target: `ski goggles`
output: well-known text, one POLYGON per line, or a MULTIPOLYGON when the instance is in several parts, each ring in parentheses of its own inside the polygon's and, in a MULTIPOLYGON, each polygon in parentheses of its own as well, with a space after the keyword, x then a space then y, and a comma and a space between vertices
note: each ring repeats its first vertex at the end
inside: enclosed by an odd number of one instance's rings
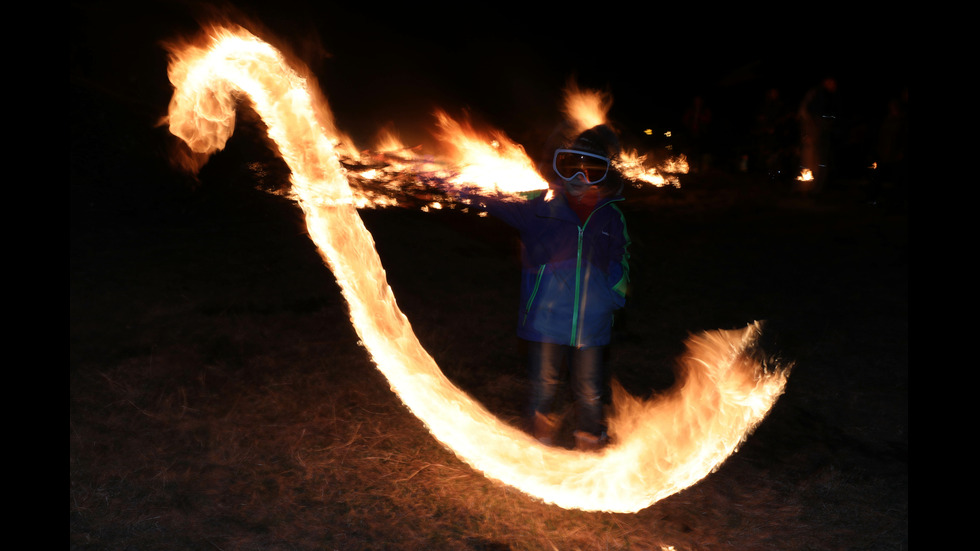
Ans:
POLYGON ((553 161, 553 167, 556 173, 565 181, 571 181, 580 173, 588 184, 593 185, 602 181, 608 174, 610 163, 609 159, 600 155, 572 149, 558 149, 555 153, 553 161))

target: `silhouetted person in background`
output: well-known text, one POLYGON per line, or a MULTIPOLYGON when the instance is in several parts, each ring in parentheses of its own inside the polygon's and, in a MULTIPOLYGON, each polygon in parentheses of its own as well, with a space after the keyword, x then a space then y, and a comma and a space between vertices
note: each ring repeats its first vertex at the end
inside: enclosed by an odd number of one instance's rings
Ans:
POLYGON ((783 100, 780 89, 774 87, 766 90, 762 104, 757 115, 755 132, 757 152, 762 167, 771 179, 775 179, 789 175, 790 169, 789 161, 796 141, 792 136, 794 124, 792 111, 783 100))
POLYGON ((684 143, 688 157, 690 169, 696 173, 710 168, 711 159, 710 136, 709 132, 712 121, 712 111, 706 104, 703 96, 697 95, 692 99, 692 103, 685 111, 682 117, 682 124, 685 132, 684 143))
POLYGON ((876 160, 877 166, 875 182, 870 200, 877 203, 883 200, 891 200, 901 203, 906 199, 908 171, 908 122, 905 98, 895 97, 888 102, 887 113, 880 127, 876 149, 876 160))
POLYGON ((833 161, 833 141, 838 113, 837 82, 834 77, 826 77, 820 84, 809 91, 802 100, 798 114, 801 133, 801 143, 800 158, 802 168, 811 170, 814 180, 802 184, 800 190, 807 194, 824 190, 829 179, 833 161))

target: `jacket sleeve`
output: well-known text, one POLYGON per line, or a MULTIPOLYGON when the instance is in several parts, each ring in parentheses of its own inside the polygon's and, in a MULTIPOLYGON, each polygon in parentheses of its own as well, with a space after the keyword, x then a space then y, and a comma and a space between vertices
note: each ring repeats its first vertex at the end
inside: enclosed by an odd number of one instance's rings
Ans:
POLYGON ((532 210, 529 201, 537 196, 533 193, 521 194, 517 197, 509 196, 468 196, 472 206, 479 208, 508 225, 519 230, 526 226, 532 210))
POLYGON ((613 226, 617 231, 612 243, 614 248, 611 252, 609 272, 613 291, 622 299, 624 304, 630 280, 629 261, 630 256, 629 249, 631 242, 628 232, 625 218, 620 210, 614 206, 617 216, 616 220, 613 226))

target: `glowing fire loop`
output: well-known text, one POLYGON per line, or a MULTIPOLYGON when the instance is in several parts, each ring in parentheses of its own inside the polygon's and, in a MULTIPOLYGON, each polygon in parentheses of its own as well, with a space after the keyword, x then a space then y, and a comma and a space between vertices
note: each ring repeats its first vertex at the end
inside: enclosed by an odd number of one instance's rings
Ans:
MULTIPOLYGON (((243 95, 249 98, 291 171, 291 195, 305 212, 309 233, 337 280, 349 305, 353 325, 367 350, 398 396, 438 440, 480 473, 563 508, 633 513, 702 479, 724 461, 765 416, 784 389, 789 368, 764 369, 751 353, 761 328, 754 323, 741 330, 708 332, 691 338, 679 372, 679 383, 664 395, 643 402, 619 390, 614 398, 614 415, 610 422, 611 445, 598 453, 582 453, 542 445, 522 431, 503 422, 455 386, 444 375, 419 342, 396 302, 370 235, 356 210, 367 198, 355 196, 340 157, 351 154, 336 147, 343 139, 334 128, 330 111, 309 76, 300 73, 274 48, 239 27, 212 28, 206 45, 172 47, 169 77, 175 89, 167 119, 171 131, 197 153, 207 156, 221 149, 233 132, 236 104, 243 95)), ((416 171, 426 162, 405 149, 390 157, 404 160, 416 171)), ((365 169, 362 179, 381 172, 399 169, 388 162, 376 169, 365 169)), ((456 170, 457 176, 472 184, 475 177, 456 170)), ((489 186, 499 186, 503 178, 489 178, 489 186)), ((451 123, 443 120, 443 130, 456 131, 451 123)), ((532 178, 523 180, 526 185, 540 185, 532 178)), ((493 151, 480 151, 501 162, 493 151)))

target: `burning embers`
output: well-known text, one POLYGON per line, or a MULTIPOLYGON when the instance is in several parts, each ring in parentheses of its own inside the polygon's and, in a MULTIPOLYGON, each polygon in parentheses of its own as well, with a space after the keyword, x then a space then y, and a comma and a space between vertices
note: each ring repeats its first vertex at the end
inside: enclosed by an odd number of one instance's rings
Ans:
MULTIPOLYGON (((221 149, 233 132, 237 100, 244 93, 267 125, 268 132, 291 171, 291 194, 305 213, 309 233, 339 283, 350 308, 352 323, 376 364, 406 406, 423 421, 434 436, 475 469, 538 498, 568 508, 632 513, 697 482, 727 458, 767 413, 785 386, 787 370, 766 371, 751 353, 761 328, 755 323, 742 330, 710 332, 690 339, 677 387, 653 400, 644 402, 620 392, 614 399, 615 416, 609 421, 613 444, 599 453, 581 453, 546 446, 500 420, 450 382, 421 345, 395 301, 371 237, 357 213, 357 207, 381 204, 387 188, 402 189, 434 177, 454 185, 479 187, 505 193, 546 187, 520 147, 499 134, 490 140, 444 115, 439 118, 444 140, 453 144, 454 156, 436 161, 392 141, 372 158, 358 155, 334 126, 331 112, 310 78, 269 45, 241 28, 212 28, 204 47, 186 46, 171 50, 170 78, 175 88, 168 119, 171 131, 202 158, 221 149), (376 194, 355 193, 351 181, 363 189, 375 188, 376 194)), ((588 124, 608 108, 600 96, 580 94, 568 103, 579 103, 573 116, 588 124)))

